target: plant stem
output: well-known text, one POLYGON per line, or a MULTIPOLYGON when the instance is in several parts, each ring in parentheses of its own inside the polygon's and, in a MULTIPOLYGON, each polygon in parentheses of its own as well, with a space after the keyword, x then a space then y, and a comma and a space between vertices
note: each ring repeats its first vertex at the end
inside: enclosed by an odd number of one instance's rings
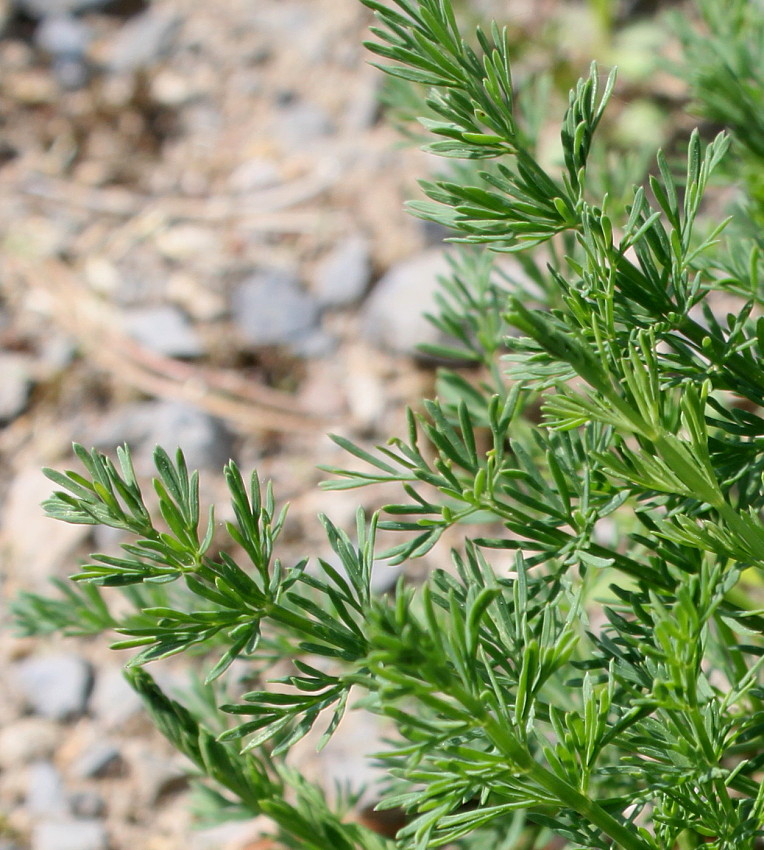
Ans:
POLYGON ((520 746, 513 736, 509 734, 494 717, 484 714, 484 722, 487 733, 496 746, 528 776, 560 802, 563 808, 567 808, 576 812, 611 838, 617 847, 627 850, 654 850, 653 846, 614 818, 592 799, 583 794, 567 782, 535 761, 529 752, 520 746))

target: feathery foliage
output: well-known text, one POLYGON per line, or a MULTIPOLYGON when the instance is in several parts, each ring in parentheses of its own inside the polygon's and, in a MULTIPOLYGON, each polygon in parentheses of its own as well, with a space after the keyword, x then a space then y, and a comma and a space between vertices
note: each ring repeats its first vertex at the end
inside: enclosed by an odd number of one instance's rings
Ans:
MULTIPOLYGON (((469 183, 435 179, 422 185, 429 200, 411 205, 415 213, 448 226, 462 243, 436 322, 455 339, 459 355, 480 366, 480 380, 444 372, 440 396, 409 415, 408 433, 372 451, 335 436, 352 457, 347 468, 330 468, 326 488, 353 488, 380 482, 398 486, 402 496, 369 519, 359 511, 355 541, 324 517, 325 532, 342 568, 321 561, 319 576, 276 557, 284 517, 269 487, 230 464, 224 470, 236 518, 226 528, 241 557, 213 547, 214 517, 200 517, 197 475, 159 448, 156 455, 159 518, 147 510, 126 449, 113 461, 77 446, 84 473, 47 471, 59 489, 45 507, 62 521, 113 526, 135 535, 120 557, 97 555, 74 576, 85 590, 60 605, 28 595, 19 604, 20 625, 28 631, 115 629, 124 637, 114 646, 137 649, 128 673, 163 733, 209 778, 208 799, 224 811, 271 816, 289 845, 308 848, 545 848, 554 834, 569 848, 750 850, 764 835, 764 613, 754 600, 764 563, 764 416, 764 334, 756 248, 735 244, 726 259, 717 244, 723 225, 697 226, 703 195, 730 142, 724 132, 706 144, 696 131, 687 142, 685 175, 678 179, 661 152, 648 186, 635 187, 623 217, 611 217, 607 197, 591 197, 587 179, 595 133, 616 81, 593 66, 572 92, 561 126, 563 162, 554 174, 539 163, 516 108, 507 34, 495 24, 469 42, 461 35, 449 0, 361 0, 378 16, 371 47, 392 75, 427 86, 433 153, 483 163, 469 183), (351 700, 351 690, 396 730, 389 748, 376 756, 391 777, 380 807, 400 807, 410 816, 394 844, 328 808, 317 790, 283 767, 283 756, 320 721, 327 742, 351 700), (230 721, 217 733, 159 690, 142 666, 155 659, 201 647, 210 651, 209 686, 239 657, 266 677, 270 660, 290 661, 292 674, 219 706, 230 721), (373 560, 407 561, 430 552, 448 528, 464 531, 450 571, 435 571, 418 590, 402 584, 381 598, 369 589, 373 560), (101 586, 118 586, 133 597, 135 612, 114 621, 97 594, 101 586), (496 258, 507 251, 524 264, 523 281, 506 274, 496 258), (400 532, 400 542, 381 554, 375 547, 376 529, 400 532), (738 311, 719 316, 716 292, 739 296, 738 311)), ((751 84, 732 63, 725 66, 735 86, 751 84)))

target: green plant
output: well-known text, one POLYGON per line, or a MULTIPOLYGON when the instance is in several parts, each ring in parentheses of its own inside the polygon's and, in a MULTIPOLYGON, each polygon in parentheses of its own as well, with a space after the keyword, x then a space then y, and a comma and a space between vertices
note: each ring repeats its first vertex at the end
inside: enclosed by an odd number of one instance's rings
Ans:
POLYGON ((727 160, 726 167, 740 181, 748 196, 740 227, 747 236, 761 239, 759 234, 764 217, 764 181, 761 174, 764 161, 764 69, 760 60, 764 43, 764 7, 759 0, 697 0, 701 27, 678 14, 672 18, 683 47, 681 60, 673 64, 673 70, 688 83, 693 102, 690 108, 713 124, 729 129, 734 139, 732 154, 727 160))
POLYGON ((75 447, 85 473, 47 471, 59 489, 45 507, 63 521, 112 526, 135 534, 121 557, 95 555, 74 578, 82 584, 59 603, 27 594, 16 606, 26 631, 115 629, 125 637, 115 647, 140 649, 127 673, 163 732, 201 771, 207 809, 223 816, 268 814, 288 846, 307 848, 544 848, 555 834, 570 848, 750 850, 764 834, 763 612, 744 577, 764 569, 764 417, 764 330, 755 251, 720 274, 704 259, 715 247, 722 224, 696 235, 702 195, 729 142, 722 134, 706 145, 693 133, 681 190, 662 153, 648 189, 635 188, 622 221, 610 218, 607 200, 587 192, 590 148, 615 80, 593 68, 572 93, 562 126, 562 174, 548 174, 529 149, 514 103, 508 43, 497 25, 465 44, 448 0, 362 0, 379 18, 372 50, 393 64, 386 71, 429 87, 431 151, 491 165, 468 172, 473 182, 435 181, 423 184, 429 200, 411 205, 415 213, 447 225, 467 244, 444 292, 441 324, 483 371, 474 383, 452 372, 441 376, 442 397, 409 414, 408 434, 372 451, 334 437, 364 468, 330 470, 329 489, 383 482, 401 486, 405 497, 369 519, 359 512, 355 542, 324 516, 322 522, 342 569, 322 561, 320 576, 275 557, 284 516, 268 487, 230 463, 224 471, 236 518, 226 528, 242 557, 214 547, 214 518, 201 522, 197 476, 161 449, 156 452, 158 517, 147 509, 125 448, 117 460, 75 447), (377 757, 390 773, 380 806, 402 808, 410 815, 395 844, 329 808, 318 791, 283 766, 283 756, 319 721, 328 740, 348 706, 351 687, 364 708, 389 720, 396 739, 377 757), (149 661, 191 649, 212 653, 207 681, 212 690, 234 658, 246 659, 264 679, 273 659, 292 663, 290 675, 224 703, 211 724, 162 693, 143 667, 149 661), (401 561, 425 555, 450 527, 464 531, 451 571, 435 571, 419 590, 401 583, 389 597, 370 593, 373 559, 401 561), (525 263, 536 286, 506 280, 474 246, 500 252, 543 251, 543 261, 525 263), (100 586, 124 587, 136 610, 116 622, 97 600, 100 586), (719 318, 708 301, 715 292, 741 297, 739 312, 719 318), (400 531, 403 542, 377 555, 376 530, 400 531))

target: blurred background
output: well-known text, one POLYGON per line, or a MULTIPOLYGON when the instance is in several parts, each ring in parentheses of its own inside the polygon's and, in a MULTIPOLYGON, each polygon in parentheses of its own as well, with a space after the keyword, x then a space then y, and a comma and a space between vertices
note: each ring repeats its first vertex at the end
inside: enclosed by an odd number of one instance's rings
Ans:
MULTIPOLYGON (((330 430, 373 445, 402 430, 404 407, 435 391, 437 363, 417 353, 417 344, 439 338, 421 314, 433 310, 437 276, 446 271, 442 230, 404 215, 403 202, 418 195, 417 180, 443 170, 446 164, 417 149, 421 92, 385 81, 362 46, 373 16, 355 0, 0 0, 0 574, 4 627, 0 634, 0 850, 264 850, 257 823, 192 829, 186 766, 153 731, 119 672, 124 659, 95 640, 17 636, 9 623, 8 600, 73 572, 84 553, 115 550, 119 535, 47 521, 38 505, 53 489, 39 468, 71 466, 71 441, 108 450, 129 442, 140 474, 150 475, 153 446, 183 447, 190 465, 202 471, 205 501, 221 499, 220 470, 229 457, 273 480, 278 499, 292 503, 282 557, 327 554, 315 516, 320 510, 350 528, 357 504, 374 508, 382 497, 377 492, 320 493, 316 463, 343 465, 342 453, 324 435, 330 430)), ((656 147, 682 141, 696 121, 685 114, 686 86, 666 69, 679 50, 665 18, 681 4, 625 0, 464 0, 458 11, 471 24, 494 17, 509 28, 519 85, 534 93, 527 110, 538 123, 539 156, 552 167, 559 152, 558 130, 569 88, 596 58, 605 73, 617 63, 620 79, 604 131, 612 157, 608 179, 630 183, 644 176, 656 147)), ((327 782, 368 779, 362 752, 377 730, 350 724, 320 760, 305 750, 303 770, 327 782)), ((157 674, 168 688, 187 682, 187 670, 169 664, 157 674)), ((399 572, 381 565, 377 589, 391 587, 399 572)))

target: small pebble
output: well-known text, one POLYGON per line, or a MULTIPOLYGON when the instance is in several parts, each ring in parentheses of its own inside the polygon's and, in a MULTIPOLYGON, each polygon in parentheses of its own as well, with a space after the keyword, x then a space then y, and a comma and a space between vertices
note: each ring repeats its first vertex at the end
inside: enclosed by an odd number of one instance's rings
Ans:
POLYGON ((60 15, 49 15, 45 17, 35 31, 35 41, 41 49, 55 57, 83 58, 93 34, 89 27, 80 19, 68 14, 60 15))
POLYGON ((157 248, 167 259, 181 264, 207 254, 219 253, 221 249, 218 238, 209 228, 193 224, 178 224, 164 230, 157 234, 154 241, 157 248))
POLYGON ((36 715, 53 720, 64 720, 81 715, 85 710, 92 683, 92 670, 88 662, 79 656, 71 653, 61 653, 32 657, 17 663, 14 667, 16 680, 29 706, 36 715))
POLYGON ((28 775, 28 790, 26 800, 26 805, 31 814, 62 815, 66 814, 68 807, 61 776, 56 767, 49 761, 35 761, 29 766, 28 775))
POLYGON ((93 34, 89 26, 80 19, 70 14, 52 14, 44 17, 35 32, 35 40, 39 47, 51 57, 54 76, 65 89, 75 90, 83 86, 88 81, 89 71, 86 53, 93 34))
POLYGON ((183 358, 197 358, 205 352, 201 341, 193 327, 183 313, 176 307, 168 305, 154 307, 138 307, 126 309, 123 314, 125 329, 136 341, 152 351, 163 356, 183 358))
POLYGON ((317 327, 320 315, 319 305, 315 299, 301 287, 294 276, 279 270, 270 270, 256 273, 239 285, 232 295, 232 309, 234 322, 247 340, 255 346, 286 345, 306 337, 310 331, 317 327))
POLYGON ((348 237, 338 244, 320 263, 315 273, 315 289, 316 297, 323 306, 332 307, 348 306, 361 299, 369 284, 371 273, 371 265, 369 245, 365 238, 356 235, 348 237))
POLYGON ((362 326, 366 339, 382 349, 417 357, 422 357, 417 348, 420 344, 443 342, 441 334, 426 318, 424 314, 438 311, 435 296, 441 290, 437 277, 449 274, 450 269, 445 254, 439 250, 429 250, 395 265, 378 281, 362 309, 362 326))
POLYGON ((30 358, 10 353, 0 352, 0 424, 10 422, 23 412, 26 407, 33 382, 31 369, 32 365, 30 358))
POLYGON ((183 450, 189 468, 220 470, 232 455, 232 438, 219 420, 196 408, 180 402, 162 400, 136 403, 123 406, 104 420, 90 439, 94 444, 108 450, 119 444, 127 443, 131 446, 136 467, 141 473, 155 474, 152 458, 156 445, 162 446, 173 456, 178 446, 183 450))

